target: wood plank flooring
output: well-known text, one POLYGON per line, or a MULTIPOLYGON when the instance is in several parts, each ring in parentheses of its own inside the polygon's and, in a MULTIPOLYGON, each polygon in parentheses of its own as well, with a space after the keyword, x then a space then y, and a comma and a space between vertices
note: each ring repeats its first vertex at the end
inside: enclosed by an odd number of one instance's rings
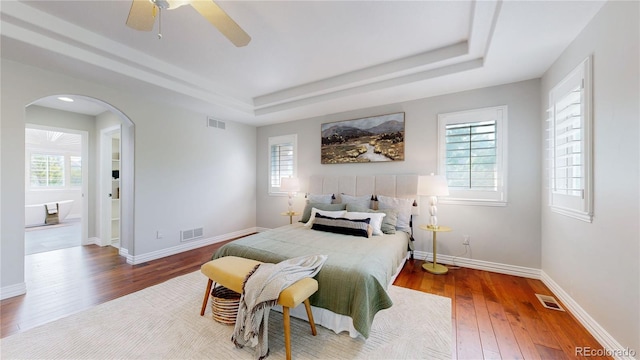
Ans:
MULTIPOLYGON (((452 300, 452 347, 453 359, 576 359, 575 347, 602 348, 571 314, 544 308, 534 294, 553 295, 541 281, 464 268, 452 270, 447 275, 432 275, 421 268, 423 261, 409 260, 395 281, 395 285, 447 297, 452 300)), ((183 253, 137 265, 128 265, 113 247, 84 246, 31 255, 25 257, 28 294, 0 301, 1 338, 51 321, 199 269, 223 243, 219 243, 183 253)))
POLYGON ((416 260, 407 262, 396 280, 395 285, 443 296, 449 297, 452 301, 453 344, 452 349, 453 357, 459 359, 579 359, 576 355, 576 347, 590 347, 594 349, 603 348, 570 313, 544 308, 534 294, 554 295, 541 281, 513 276, 465 268, 451 269, 447 275, 434 275, 422 270, 423 261, 416 260))

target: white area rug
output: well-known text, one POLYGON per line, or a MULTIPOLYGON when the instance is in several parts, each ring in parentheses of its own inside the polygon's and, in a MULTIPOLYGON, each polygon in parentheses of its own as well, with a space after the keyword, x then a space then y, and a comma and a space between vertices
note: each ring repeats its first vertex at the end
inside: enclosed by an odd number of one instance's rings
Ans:
MULTIPOLYGON (((97 306, 90 309, 0 340, 0 354, 2 359, 30 358, 53 359, 254 359, 253 348, 236 349, 231 341, 233 326, 222 325, 213 320, 209 306, 204 317, 199 315, 207 278, 198 271, 97 306)), ((294 359, 401 359, 406 358, 451 359, 451 306, 450 299, 403 288, 391 286, 389 292, 394 304, 392 308, 379 312, 375 318, 368 340, 351 338, 345 333, 337 334, 318 325, 318 336, 312 336, 308 322, 292 318, 292 355, 294 359)), ((270 359, 285 359, 282 314, 272 311, 269 324, 270 359)))

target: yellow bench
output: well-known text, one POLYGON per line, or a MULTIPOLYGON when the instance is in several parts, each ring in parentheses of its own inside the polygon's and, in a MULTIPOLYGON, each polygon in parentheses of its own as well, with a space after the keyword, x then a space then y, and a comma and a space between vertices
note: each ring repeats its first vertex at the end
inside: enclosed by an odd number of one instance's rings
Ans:
MULTIPOLYGON (((261 263, 257 261, 233 256, 227 256, 204 263, 201 268, 201 272, 209 278, 203 301, 200 316, 204 315, 213 282, 215 282, 229 289, 238 293, 242 293, 244 280, 251 270, 257 265, 261 263)), ((316 280, 312 278, 305 278, 298 281, 280 292, 278 300, 278 304, 283 307, 284 331, 286 356, 287 360, 291 360, 290 317, 290 309, 295 307, 304 302, 313 336, 317 334, 310 306, 309 297, 315 293, 318 288, 318 284, 316 280)))

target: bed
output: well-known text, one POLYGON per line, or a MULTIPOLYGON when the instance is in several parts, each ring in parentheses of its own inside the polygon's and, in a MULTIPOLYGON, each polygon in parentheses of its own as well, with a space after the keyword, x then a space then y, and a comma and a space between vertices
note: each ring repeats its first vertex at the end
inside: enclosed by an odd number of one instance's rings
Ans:
MULTIPOLYGON (((235 240, 223 246, 213 254, 213 259, 225 256, 236 256, 272 263, 303 255, 318 254, 328 255, 328 259, 319 274, 315 277, 319 283, 319 290, 310 298, 316 322, 338 333, 346 330, 352 337, 360 336, 367 338, 375 315, 378 311, 392 307, 392 302, 386 291, 406 260, 410 243, 410 237, 406 228, 399 228, 395 233, 366 237, 351 236, 316 230, 301 223, 296 223, 235 240)), ((309 185, 310 193, 323 194, 337 194, 362 198, 367 195, 376 194, 388 194, 389 197, 407 199, 413 202, 417 187, 417 176, 409 175, 400 176, 386 175, 382 176, 349 177, 345 176, 335 178, 319 177, 311 177, 309 185)), ((298 309, 301 318, 306 318, 304 311, 298 309)), ((299 315, 294 309, 292 316, 299 315)))

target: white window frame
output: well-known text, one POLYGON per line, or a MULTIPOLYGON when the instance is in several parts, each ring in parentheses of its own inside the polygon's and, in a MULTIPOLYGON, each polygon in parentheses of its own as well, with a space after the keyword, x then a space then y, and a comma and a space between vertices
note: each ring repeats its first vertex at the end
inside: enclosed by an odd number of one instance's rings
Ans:
POLYGON ((293 145, 293 159, 292 174, 289 174, 293 177, 297 177, 297 157, 298 153, 297 146, 297 134, 290 134, 288 135, 284 135, 272 137, 269 137, 268 142, 268 147, 267 151, 268 157, 268 191, 269 195, 287 195, 287 193, 280 190, 280 185, 272 183, 272 170, 273 166, 272 161, 272 146, 277 145, 292 143, 293 145))
POLYGON ((463 190, 449 189, 449 196, 439 198, 439 202, 443 204, 475 205, 488 206, 507 206, 507 138, 508 108, 506 105, 448 113, 438 114, 438 164, 439 174, 446 176, 446 128, 448 125, 468 123, 476 123, 495 120, 496 124, 496 172, 497 186, 495 191, 490 191, 473 189, 463 190))
POLYGON ((591 55, 584 60, 562 80, 549 91, 549 104, 546 136, 548 159, 548 189, 550 211, 591 223, 593 218, 593 165, 592 142, 593 137, 592 112, 593 87, 592 80, 592 64, 591 55), (578 172, 580 176, 578 181, 581 189, 560 189, 557 185, 556 178, 560 172, 562 152, 561 147, 566 147, 562 140, 556 125, 559 120, 557 118, 562 109, 558 109, 557 104, 567 97, 571 89, 580 89, 579 139, 572 138, 572 141, 579 144, 572 151, 578 148, 581 162, 578 172))
POLYGON ((82 158, 81 154, 66 152, 57 152, 33 150, 28 153, 28 160, 26 163, 26 171, 25 176, 26 184, 26 188, 32 191, 38 191, 80 189, 82 188, 82 182, 78 185, 74 185, 71 180, 72 177, 71 172, 71 158, 76 157, 80 158, 81 164, 81 172, 84 172, 84 165, 82 165, 82 158), (31 167, 33 155, 52 156, 60 156, 64 158, 63 173, 63 185, 57 186, 48 185, 42 186, 36 186, 31 183, 31 167))

